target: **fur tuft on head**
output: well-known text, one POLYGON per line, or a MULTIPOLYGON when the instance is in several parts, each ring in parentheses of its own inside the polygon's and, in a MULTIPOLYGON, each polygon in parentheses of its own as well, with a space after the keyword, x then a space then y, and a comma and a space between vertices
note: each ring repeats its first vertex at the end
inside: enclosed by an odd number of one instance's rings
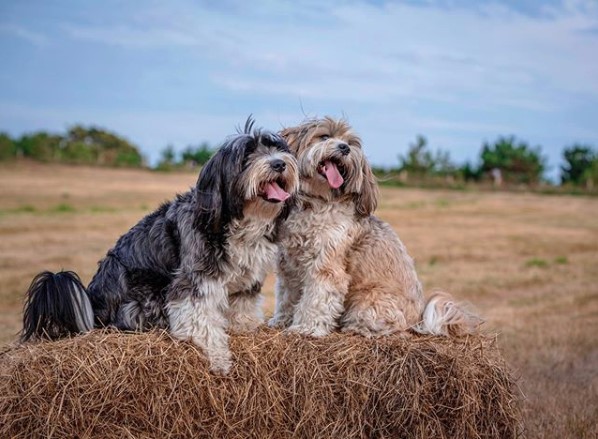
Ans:
POLYGON ((242 129, 239 125, 237 128, 237 133, 240 134, 252 135, 254 129, 255 123, 255 119, 254 119, 252 114, 250 114, 247 119, 242 129))

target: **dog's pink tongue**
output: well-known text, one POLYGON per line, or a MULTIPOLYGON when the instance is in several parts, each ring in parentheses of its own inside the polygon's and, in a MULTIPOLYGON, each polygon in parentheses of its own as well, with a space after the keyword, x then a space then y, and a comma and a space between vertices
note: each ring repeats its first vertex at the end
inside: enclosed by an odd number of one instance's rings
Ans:
POLYGON ((337 167, 334 163, 330 161, 326 161, 323 167, 325 174, 329 184, 333 189, 337 189, 343 184, 344 180, 337 167))
POLYGON ((279 201, 281 202, 287 200, 291 195, 285 191, 279 186, 277 182, 270 182, 265 186, 266 195, 268 200, 279 201))

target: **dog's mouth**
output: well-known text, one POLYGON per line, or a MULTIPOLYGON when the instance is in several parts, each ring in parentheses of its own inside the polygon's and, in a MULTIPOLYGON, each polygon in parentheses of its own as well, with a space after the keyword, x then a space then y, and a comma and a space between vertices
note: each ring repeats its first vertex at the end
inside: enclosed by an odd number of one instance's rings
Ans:
POLYGON ((327 180, 328 184, 332 189, 336 189, 340 188, 343 184, 345 180, 346 171, 344 165, 339 161, 333 158, 327 159, 319 163, 318 168, 318 173, 327 180))
POLYGON ((266 182, 262 186, 260 193, 260 196, 266 201, 273 203, 280 203, 285 201, 292 196, 286 191, 286 181, 282 178, 278 178, 278 179, 266 182))

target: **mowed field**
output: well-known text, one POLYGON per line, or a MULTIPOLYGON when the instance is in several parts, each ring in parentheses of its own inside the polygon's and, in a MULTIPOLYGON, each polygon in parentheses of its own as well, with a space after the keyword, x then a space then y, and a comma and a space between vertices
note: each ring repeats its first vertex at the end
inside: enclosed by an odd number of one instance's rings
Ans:
MULTIPOLYGON (((503 193, 444 191, 383 188, 377 214, 393 226, 414 258, 426 291, 442 288, 473 304, 486 320, 485 331, 496 334, 503 353, 519 381, 525 400, 526 436, 536 438, 595 438, 598 430, 598 198, 503 193)), ((33 276, 41 270, 71 269, 77 271, 86 283, 92 278, 98 261, 123 233, 162 202, 189 188, 196 180, 195 173, 168 174, 139 170, 121 170, 21 163, 0 166, 0 346, 14 341, 20 326, 23 296, 33 276)), ((271 314, 274 306, 273 281, 270 277, 264 289, 266 315, 271 314)))

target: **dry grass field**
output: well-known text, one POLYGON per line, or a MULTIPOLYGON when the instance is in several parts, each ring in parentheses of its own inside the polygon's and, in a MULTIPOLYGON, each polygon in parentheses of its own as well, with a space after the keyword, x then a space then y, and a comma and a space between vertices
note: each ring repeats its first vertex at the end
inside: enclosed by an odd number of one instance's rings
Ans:
MULTIPOLYGON (((393 225, 414 258, 426 290, 441 288, 473 303, 486 320, 486 331, 496 333, 504 355, 518 377, 525 400, 526 436, 532 438, 595 438, 598 430, 598 198, 523 194, 440 191, 409 189, 383 189, 378 215, 393 225)), ((196 178, 194 174, 164 174, 140 170, 120 170, 22 163, 0 166, 0 345, 11 342, 20 328, 22 297, 32 277, 41 270, 74 269, 87 283, 95 272, 96 264, 118 237, 161 202, 193 185, 196 178)), ((273 283, 271 278, 265 288, 267 314, 273 310, 273 283)))

